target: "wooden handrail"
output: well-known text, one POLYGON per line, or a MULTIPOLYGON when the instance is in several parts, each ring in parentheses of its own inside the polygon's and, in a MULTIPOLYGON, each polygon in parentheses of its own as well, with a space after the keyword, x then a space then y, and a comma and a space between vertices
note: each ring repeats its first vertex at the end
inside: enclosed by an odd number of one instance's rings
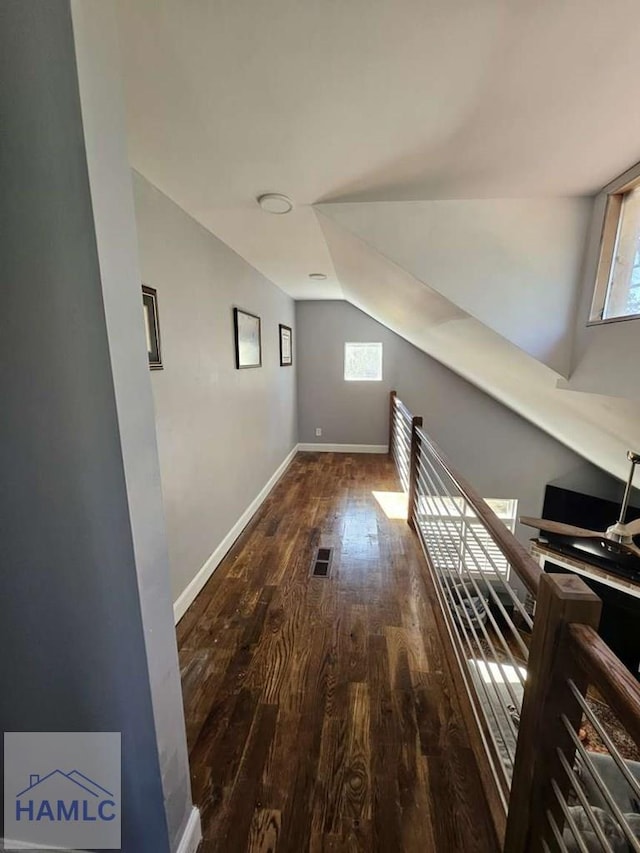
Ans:
POLYGON ((640 686, 624 665, 592 627, 581 624, 569 624, 567 631, 571 644, 571 652, 591 683, 597 688, 640 749, 640 686))
POLYGON ((438 461, 460 492, 474 509, 477 515, 492 535, 494 540, 514 570, 532 594, 536 595, 543 572, 524 547, 506 527, 471 484, 455 470, 446 456, 438 446, 422 429, 418 429, 418 434, 421 441, 428 446, 432 454, 438 461))

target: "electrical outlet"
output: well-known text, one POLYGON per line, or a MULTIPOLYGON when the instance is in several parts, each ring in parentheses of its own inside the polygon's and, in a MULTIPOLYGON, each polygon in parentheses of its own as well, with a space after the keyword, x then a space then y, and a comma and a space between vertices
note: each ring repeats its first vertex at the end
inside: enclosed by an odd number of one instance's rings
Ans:
POLYGON ((322 435, 322 428, 318 427, 316 427, 315 432, 316 437, 321 437, 322 435))

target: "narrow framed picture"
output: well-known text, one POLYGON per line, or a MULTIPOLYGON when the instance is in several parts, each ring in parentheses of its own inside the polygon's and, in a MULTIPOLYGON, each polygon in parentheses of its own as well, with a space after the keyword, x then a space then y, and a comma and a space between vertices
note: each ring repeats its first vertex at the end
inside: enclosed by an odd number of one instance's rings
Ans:
POLYGON ((279 324, 279 337, 280 359, 280 366, 292 366, 292 329, 284 324, 279 324))
POLYGON ((157 291, 150 287, 143 285, 142 289, 144 318, 149 364, 151 370, 163 368, 161 353, 157 291))
POLYGON ((234 321, 236 368, 240 369, 261 367, 262 363, 261 348, 261 318, 238 308, 234 308, 234 321))

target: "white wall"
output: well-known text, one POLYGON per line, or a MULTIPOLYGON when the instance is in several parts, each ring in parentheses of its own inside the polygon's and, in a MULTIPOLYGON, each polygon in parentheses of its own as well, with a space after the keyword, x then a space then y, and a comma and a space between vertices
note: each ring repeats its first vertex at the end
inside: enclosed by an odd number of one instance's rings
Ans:
POLYGON ((134 191, 143 283, 157 289, 164 370, 152 372, 163 495, 168 534, 173 595, 177 599, 296 444, 295 367, 279 367, 278 323, 294 326, 294 302, 138 174, 134 173, 134 191), (262 317, 263 366, 258 369, 235 369, 232 310, 235 305, 262 317))
MULTIPOLYGON (((607 475, 589 465, 579 456, 347 302, 338 301, 318 302, 297 302, 299 436, 300 442, 386 444, 388 436, 388 394, 393 388, 414 414, 423 415, 425 427, 449 457, 456 468, 486 497, 518 499, 520 514, 537 516, 541 515, 545 484, 578 468, 587 467, 595 475, 608 481, 607 475), (383 381, 362 383, 343 381, 343 347, 346 340, 383 342, 383 381), (313 435, 316 425, 324 428, 321 440, 313 435)), ((517 534, 524 543, 535 534, 532 529, 518 526, 517 534)))

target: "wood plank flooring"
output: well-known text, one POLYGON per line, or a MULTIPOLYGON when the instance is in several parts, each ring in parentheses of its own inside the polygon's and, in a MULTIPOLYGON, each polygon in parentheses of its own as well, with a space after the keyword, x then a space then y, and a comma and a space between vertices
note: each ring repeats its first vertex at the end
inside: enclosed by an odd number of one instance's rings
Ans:
POLYGON ((393 465, 386 456, 300 453, 177 627, 194 798, 201 811, 204 835, 201 853, 368 851, 420 853, 486 853, 497 849, 477 770, 447 671, 428 595, 426 572, 417 542, 405 521, 387 518, 372 492, 399 492, 393 465), (310 577, 312 561, 318 547, 334 548, 329 578, 310 577))

